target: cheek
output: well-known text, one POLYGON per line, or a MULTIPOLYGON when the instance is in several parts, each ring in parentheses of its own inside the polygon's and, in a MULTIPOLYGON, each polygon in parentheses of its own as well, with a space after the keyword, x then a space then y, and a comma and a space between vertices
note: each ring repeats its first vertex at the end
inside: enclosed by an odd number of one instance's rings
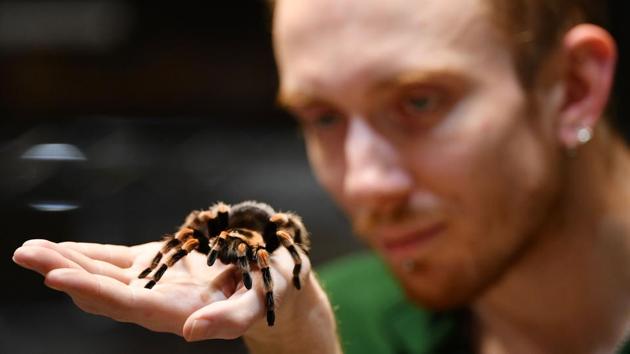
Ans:
POLYGON ((526 242, 528 237, 547 220, 551 207, 559 194, 559 156, 553 144, 549 143, 543 131, 531 123, 532 119, 513 109, 510 116, 487 115, 484 119, 479 118, 474 127, 462 127, 448 136, 442 136, 416 144, 414 162, 417 183, 438 196, 451 225, 452 234, 447 253, 474 258, 476 254, 493 253, 500 258, 514 252, 526 242))
POLYGON ((305 136, 306 142, 306 146, 309 162, 317 180, 329 193, 341 205, 343 205, 341 198, 343 189, 345 166, 345 159, 343 154, 343 150, 337 150, 337 153, 331 153, 335 149, 330 149, 330 145, 323 143, 318 139, 312 138, 305 136))
POLYGON ((537 138, 536 130, 523 125, 492 127, 485 126, 482 134, 469 134, 467 139, 462 135, 456 144, 439 144, 440 149, 430 149, 425 146, 417 148, 415 166, 425 166, 415 171, 419 182, 439 198, 449 223, 449 231, 426 260, 426 272, 422 274, 423 282, 414 277, 403 282, 410 293, 429 304, 437 307, 448 306, 468 300, 480 293, 511 265, 534 239, 535 230, 544 223, 551 211, 558 186, 553 152, 537 138))
POLYGON ((523 204, 541 189, 546 190, 553 176, 554 164, 558 157, 543 128, 537 126, 524 113, 523 104, 516 101, 503 109, 501 116, 495 112, 481 109, 467 110, 454 119, 458 124, 453 124, 407 147, 409 165, 413 166, 417 185, 432 191, 447 203, 448 212, 458 217, 479 216, 486 213, 492 214, 498 219, 514 205, 523 204))

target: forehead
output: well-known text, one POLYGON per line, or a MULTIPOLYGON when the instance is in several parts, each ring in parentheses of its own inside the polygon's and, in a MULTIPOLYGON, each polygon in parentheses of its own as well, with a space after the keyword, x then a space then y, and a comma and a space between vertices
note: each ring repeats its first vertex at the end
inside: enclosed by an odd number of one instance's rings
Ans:
POLYGON ((381 28, 399 25, 405 26, 410 25, 416 28, 421 28, 427 26, 449 29, 461 22, 467 22, 471 19, 477 19, 478 15, 487 11, 486 0, 276 0, 276 22, 281 22, 293 29, 325 31, 329 28, 333 28, 337 31, 343 28, 350 30, 361 23, 375 25, 381 28))
POLYGON ((497 56, 498 31, 489 21, 488 9, 485 0, 278 0, 274 21, 274 41, 281 82, 281 90, 306 89, 332 89, 331 85, 336 87, 356 84, 357 80, 385 80, 390 76, 406 71, 429 70, 472 70, 476 64, 477 70, 502 56, 497 56))

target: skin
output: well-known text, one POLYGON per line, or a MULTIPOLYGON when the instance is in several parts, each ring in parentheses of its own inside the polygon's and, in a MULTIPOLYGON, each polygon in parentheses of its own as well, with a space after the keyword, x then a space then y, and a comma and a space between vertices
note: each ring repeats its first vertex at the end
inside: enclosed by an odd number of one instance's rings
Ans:
MULTIPOLYGON (((532 92, 525 92, 518 80, 511 54, 499 31, 488 22, 489 11, 481 0, 345 0, 281 0, 276 3, 273 31, 280 81, 279 101, 297 116, 304 129, 310 161, 319 180, 348 214, 359 236, 381 255, 412 300, 428 308, 443 309, 466 305, 474 311, 478 353, 609 353, 621 341, 630 322, 630 304, 627 299, 630 281, 630 226, 626 220, 629 211, 630 189, 625 177, 630 171, 630 159, 626 148, 601 119, 611 85, 616 54, 613 39, 602 29, 588 24, 572 27, 541 67, 532 92), (583 127, 593 132, 592 142, 580 146, 576 133, 583 127)), ((85 310, 154 329, 175 332, 190 340, 243 336, 253 352, 289 352, 340 353, 331 307, 307 266, 305 285, 298 297, 290 285, 291 258, 282 251, 274 268, 279 319, 273 332, 263 326, 263 300, 260 282, 255 282, 256 292, 242 292, 231 275, 213 274, 211 298, 196 299, 174 313, 157 302, 142 306, 150 294, 101 264, 104 260, 134 275, 147 264, 157 246, 110 249, 102 245, 48 244, 33 240, 16 251, 14 261, 45 275, 47 285, 68 293, 85 310), (119 308, 137 310, 121 318, 119 308), (89 258, 83 261, 69 249, 89 258), (116 263, 120 253, 125 263, 116 263)), ((195 276, 183 263, 181 273, 168 273, 153 291, 175 298, 182 283, 176 276, 183 273, 187 290, 199 292, 211 279, 195 276)))
POLYGON ((628 203, 619 200, 618 195, 628 196, 628 183, 618 177, 628 172, 628 150, 600 119, 609 94, 616 54, 613 40, 603 29, 590 25, 574 26, 542 65, 531 92, 526 92, 518 80, 511 54, 498 29, 489 22, 489 10, 481 0, 415 0, 365 1, 280 1, 276 8, 274 39, 280 78, 280 102, 297 116, 304 129, 309 156, 318 179, 345 210, 359 234, 385 260, 411 300, 431 309, 446 309, 464 305, 472 307, 475 315, 479 353, 577 353, 610 352, 621 339, 630 316, 627 287, 610 278, 628 279, 628 203), (578 147, 577 132, 582 128, 596 131, 592 143, 578 147))
POLYGON ((365 6, 350 2, 320 4, 339 16, 311 17, 309 22, 299 13, 314 13, 312 2, 300 1, 279 7, 276 25, 276 45, 281 78, 281 99, 299 118, 305 128, 309 157, 320 181, 345 209, 365 241, 386 259, 412 299, 435 308, 447 308, 464 303, 499 276, 501 272, 530 242, 532 235, 557 199, 559 152, 545 118, 529 117, 524 93, 517 80, 510 55, 493 28, 484 20, 483 9, 476 0, 460 0, 456 7, 437 1, 423 1, 422 11, 407 10, 418 6, 417 1, 372 2, 365 6), (402 260, 414 260, 414 272, 404 272, 402 260), (396 245, 407 240, 415 244, 410 247, 396 245), (454 8, 466 8, 472 11, 460 12, 454 8), (369 41, 369 46, 352 45, 369 41), (445 19, 436 23, 432 18, 445 19))
POLYGON ((153 331, 174 333, 189 341, 213 339, 231 339, 243 336, 252 353, 292 353, 296 345, 306 345, 315 352, 340 353, 336 338, 334 320, 329 302, 310 270, 310 261, 303 256, 302 290, 295 290, 291 282, 293 262, 286 248, 273 253, 271 270, 277 307, 276 325, 272 328, 266 326, 263 281, 254 274, 254 288, 248 291, 243 285, 237 269, 232 265, 226 266, 218 262, 212 267, 207 267, 205 255, 191 253, 170 269, 152 290, 144 289, 147 279, 137 279, 137 275, 150 263, 152 257, 163 244, 155 242, 131 247, 114 245, 68 242, 56 243, 35 238, 26 242, 14 252, 13 261, 44 276, 48 287, 67 293, 78 307, 87 312, 111 318, 117 321, 135 323, 153 331), (306 321, 323 329, 313 335, 308 327, 302 326, 306 321), (305 339, 299 343, 293 343, 294 338, 305 339))

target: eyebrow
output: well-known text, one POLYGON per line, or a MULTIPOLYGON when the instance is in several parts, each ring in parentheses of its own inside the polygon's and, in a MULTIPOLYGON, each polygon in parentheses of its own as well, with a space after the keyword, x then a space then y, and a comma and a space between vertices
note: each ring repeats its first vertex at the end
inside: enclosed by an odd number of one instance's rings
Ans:
POLYGON ((276 104, 282 108, 289 110, 294 109, 300 107, 304 107, 312 105, 316 103, 324 101, 325 100, 318 99, 307 94, 297 92, 291 93, 284 92, 280 89, 276 98, 276 104))
POLYGON ((463 74, 460 71, 448 68, 439 68, 441 69, 419 70, 403 71, 392 76, 383 79, 376 82, 370 90, 371 91, 377 91, 395 87, 402 87, 437 81, 444 82, 462 81, 463 74))
MULTIPOLYGON (((373 93, 399 87, 411 86, 425 83, 438 81, 447 83, 452 82, 461 82, 463 75, 457 70, 444 68, 444 69, 419 70, 403 71, 375 82, 367 91, 373 93)), ((276 98, 276 104, 285 109, 289 110, 318 104, 328 102, 328 100, 316 96, 312 96, 304 92, 287 92, 280 89, 276 98)))

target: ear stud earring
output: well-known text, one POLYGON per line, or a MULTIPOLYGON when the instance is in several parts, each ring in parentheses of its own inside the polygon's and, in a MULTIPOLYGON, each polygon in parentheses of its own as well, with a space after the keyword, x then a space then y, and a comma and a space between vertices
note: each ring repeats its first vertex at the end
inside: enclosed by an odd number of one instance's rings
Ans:
POLYGON ((584 144, 591 140, 592 136, 592 132, 591 128, 587 127, 583 127, 577 130, 577 140, 580 144, 584 144))

